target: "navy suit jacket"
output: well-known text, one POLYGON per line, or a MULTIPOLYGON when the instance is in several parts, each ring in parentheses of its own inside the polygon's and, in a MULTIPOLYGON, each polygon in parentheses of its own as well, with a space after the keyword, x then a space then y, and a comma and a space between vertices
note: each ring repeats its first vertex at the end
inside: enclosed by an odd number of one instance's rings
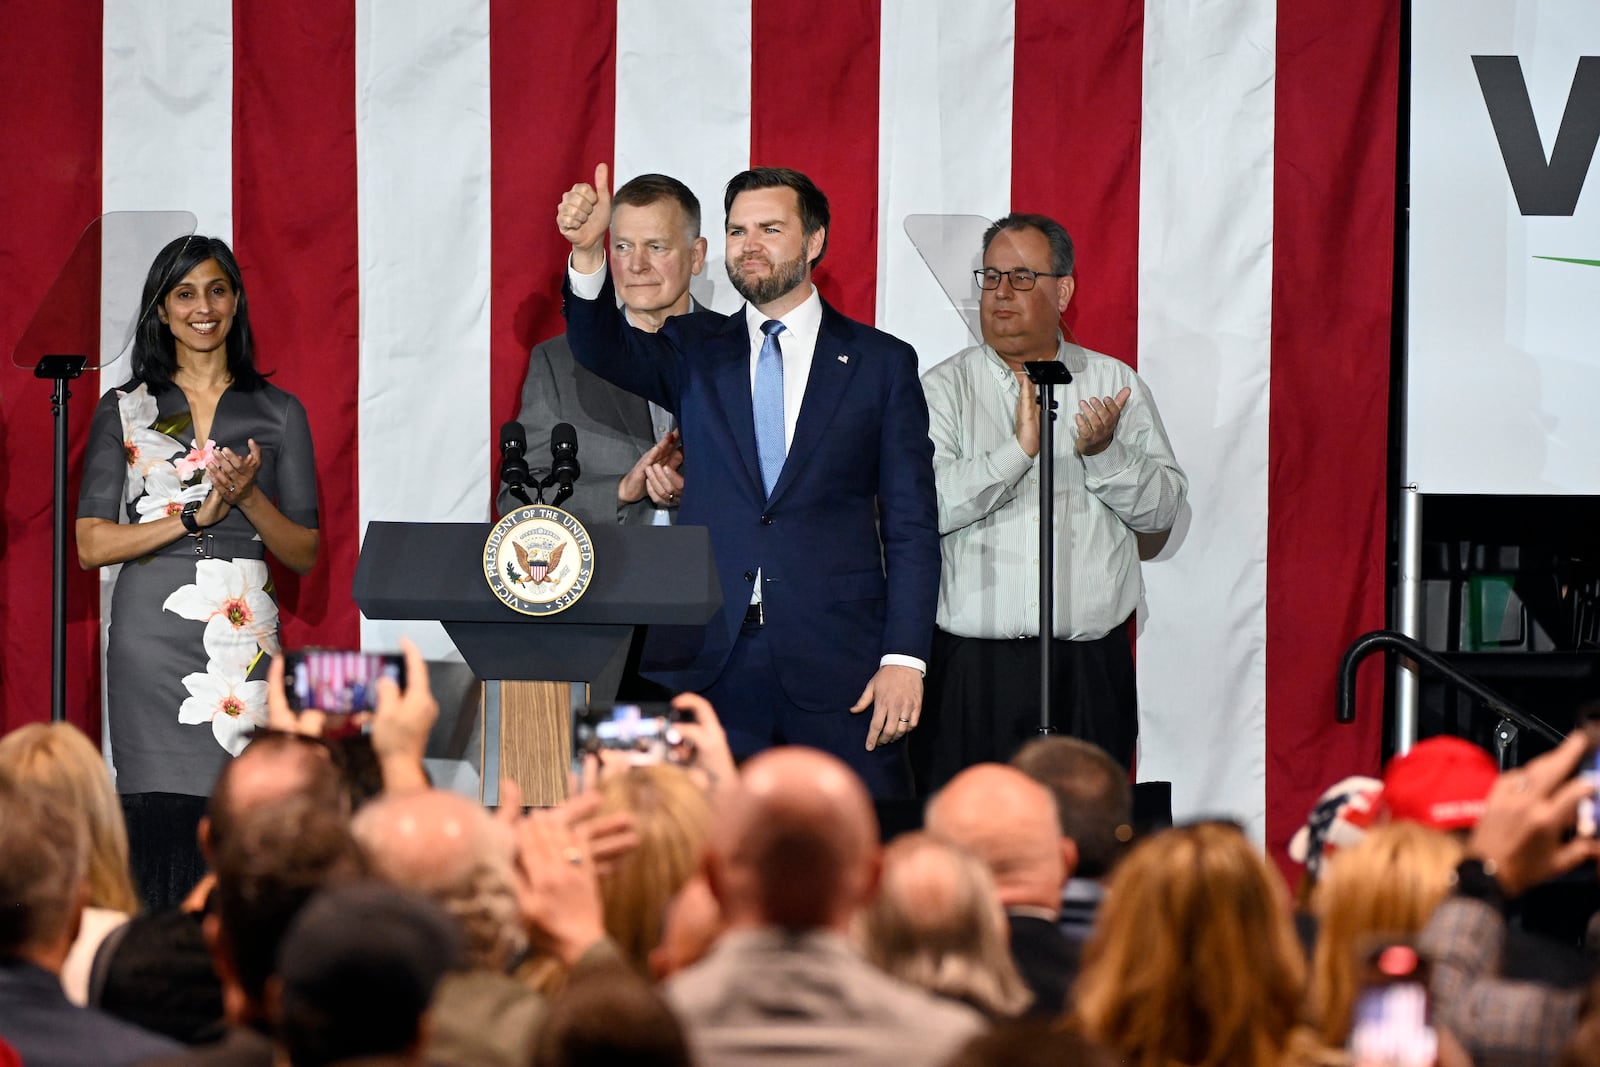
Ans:
POLYGON ((855 702, 885 653, 928 659, 937 598, 940 558, 928 415, 913 348, 898 339, 844 317, 825 303, 814 356, 787 461, 769 499, 763 488, 756 451, 750 376, 751 349, 744 313, 678 316, 654 334, 630 328, 617 308, 608 272, 597 300, 582 300, 565 288, 568 341, 578 362, 613 383, 677 412, 684 451, 684 499, 677 522, 709 527, 724 604, 706 627, 651 627, 644 654, 645 674, 675 688, 702 691, 719 677, 740 631, 758 569, 762 574, 767 632, 779 679, 790 701, 811 711, 845 710, 855 702))
POLYGON ((141 1029, 97 1011, 71 1004, 62 990, 58 976, 34 964, 18 959, 0 959, 0 1037, 20 1055, 24 1065, 84 1065, 88 1067, 118 1067, 142 1063, 150 1058, 182 1052, 182 1046, 168 1038, 141 1029))

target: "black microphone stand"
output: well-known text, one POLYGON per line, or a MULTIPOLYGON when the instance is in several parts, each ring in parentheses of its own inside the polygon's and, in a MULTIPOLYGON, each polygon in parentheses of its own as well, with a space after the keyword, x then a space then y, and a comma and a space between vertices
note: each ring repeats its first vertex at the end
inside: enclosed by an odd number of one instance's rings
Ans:
POLYGON ((1051 722, 1052 688, 1054 561, 1053 512, 1054 484, 1054 442, 1057 404, 1052 394, 1053 386, 1069 384, 1072 379, 1069 369, 1057 359, 1025 362, 1024 369, 1037 391, 1037 401, 1040 407, 1040 458, 1039 462, 1040 504, 1039 630, 1040 640, 1040 705, 1038 734, 1046 736, 1056 732, 1051 722))
POLYGON ((518 454, 514 455, 502 446, 504 457, 500 472, 501 481, 506 484, 508 493, 525 506, 533 504, 526 487, 533 480, 526 461, 518 454))
POLYGON ((66 661, 68 477, 69 435, 68 402, 71 396, 67 383, 81 376, 89 358, 84 355, 44 355, 35 366, 35 377, 54 381, 50 402, 54 421, 53 475, 52 629, 51 722, 64 722, 66 718, 66 661))

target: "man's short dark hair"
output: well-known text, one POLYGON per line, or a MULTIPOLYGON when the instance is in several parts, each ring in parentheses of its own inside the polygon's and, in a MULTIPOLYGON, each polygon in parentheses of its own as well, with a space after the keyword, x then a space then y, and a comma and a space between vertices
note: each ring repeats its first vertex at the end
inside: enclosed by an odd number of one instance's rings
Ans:
POLYGON ((1057 736, 1032 740, 1016 753, 1010 764, 1051 790, 1055 797, 1063 835, 1076 843, 1079 859, 1075 875, 1091 879, 1104 878, 1115 865, 1131 835, 1132 790, 1125 769, 1101 748, 1077 739, 1057 736))
POLYGON ((1068 276, 1074 270, 1075 256, 1073 241, 1066 229, 1058 222, 1047 216, 1037 214, 1013 212, 994 222, 986 231, 983 237, 982 249, 986 254, 994 239, 1002 232, 1031 228, 1039 231, 1046 237, 1051 253, 1051 273, 1068 276))
POLYGON ((728 213, 737 195, 746 191, 769 188, 788 188, 794 190, 798 200, 803 242, 820 229, 824 232, 824 241, 816 257, 810 261, 809 267, 814 270, 826 253, 828 232, 831 220, 829 204, 826 196, 806 174, 789 168, 756 167, 736 175, 727 182, 724 199, 724 214, 728 213))
POLYGON ((539 1035, 535 1061, 547 1067, 575 1067, 623 1063, 644 1067, 686 1067, 692 1063, 682 1025, 656 990, 632 970, 619 963, 593 966, 575 975, 554 1002, 539 1035))
POLYGON ((313 894, 325 886, 347 882, 366 874, 366 863, 342 813, 304 796, 294 796, 240 814, 217 853, 214 898, 225 947, 241 987, 252 1000, 261 1001, 267 979, 274 973, 279 945, 290 923, 313 894))
POLYGON ((53 942, 63 936, 76 917, 74 911, 88 873, 88 827, 79 813, 65 809, 44 791, 30 788, 0 774, 0 958, 53 942))
POLYGON ((437 904, 417 894, 378 882, 365 882, 320 892, 299 911, 283 938, 278 971, 282 989, 279 1035, 294 1067, 321 1067, 358 1058, 400 1054, 417 1045, 422 1022, 441 978, 461 964, 461 932, 437 904))
POLYGON ((613 206, 621 205, 643 207, 668 199, 676 201, 682 210, 688 222, 691 239, 700 237, 702 223, 700 202, 690 188, 678 179, 662 174, 650 173, 637 176, 617 189, 611 198, 613 206))

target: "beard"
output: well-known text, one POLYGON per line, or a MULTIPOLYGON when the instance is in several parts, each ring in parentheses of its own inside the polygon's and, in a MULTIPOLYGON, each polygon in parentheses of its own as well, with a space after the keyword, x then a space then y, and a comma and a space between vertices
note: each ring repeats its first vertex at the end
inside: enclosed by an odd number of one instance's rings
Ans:
POLYGON ((773 264, 770 272, 766 277, 752 278, 745 276, 741 268, 746 257, 728 261, 726 267, 731 283, 739 294, 750 303, 758 306, 772 302, 788 293, 805 280, 807 267, 803 250, 800 255, 791 260, 773 264))

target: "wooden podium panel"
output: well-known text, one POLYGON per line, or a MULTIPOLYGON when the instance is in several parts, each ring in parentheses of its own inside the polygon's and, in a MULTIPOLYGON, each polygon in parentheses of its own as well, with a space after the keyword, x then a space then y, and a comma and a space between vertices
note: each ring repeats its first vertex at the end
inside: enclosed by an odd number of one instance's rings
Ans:
MULTIPOLYGON (((497 805, 500 777, 513 779, 522 791, 524 805, 543 807, 556 805, 566 800, 571 748, 571 718, 573 683, 505 680, 498 683, 498 702, 493 694, 494 683, 486 684, 480 697, 481 733, 480 767, 481 775, 480 798, 497 805), (498 729, 492 720, 498 714, 498 729)), ((586 686, 580 690, 586 699, 586 686)))

